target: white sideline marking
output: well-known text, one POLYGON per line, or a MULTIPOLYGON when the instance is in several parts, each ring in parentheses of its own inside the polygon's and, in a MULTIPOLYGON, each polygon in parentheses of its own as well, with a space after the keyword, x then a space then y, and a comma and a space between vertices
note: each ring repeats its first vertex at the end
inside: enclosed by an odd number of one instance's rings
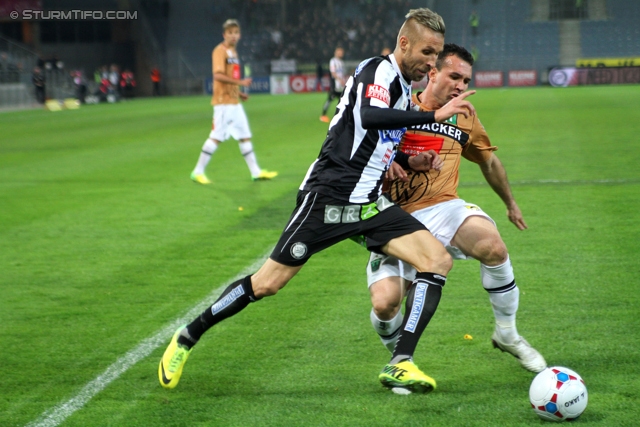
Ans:
POLYGON ((47 410, 36 420, 29 423, 25 427, 56 427, 75 412, 80 409, 96 395, 122 374, 161 345, 167 344, 167 339, 172 336, 175 331, 180 325, 189 322, 207 308, 222 292, 229 284, 258 270, 271 252, 270 249, 266 254, 255 260, 253 264, 246 268, 224 285, 212 291, 209 295, 180 318, 176 319, 152 336, 144 340, 137 346, 121 357, 96 378, 87 384, 73 397, 67 401, 47 410))

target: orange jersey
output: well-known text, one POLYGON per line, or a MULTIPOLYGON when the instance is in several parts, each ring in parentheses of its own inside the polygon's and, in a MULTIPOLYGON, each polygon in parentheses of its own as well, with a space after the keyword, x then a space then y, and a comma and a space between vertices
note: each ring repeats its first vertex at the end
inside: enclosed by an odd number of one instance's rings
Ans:
POLYGON ((241 79, 240 63, 235 48, 229 48, 220 43, 212 52, 213 88, 213 92, 211 105, 230 104, 239 104, 239 86, 236 84, 231 84, 218 81, 214 78, 216 73, 224 74, 235 79, 241 79))
MULTIPOLYGON (((409 182, 404 182, 397 180, 388 185, 387 191, 391 194, 392 199, 406 211, 410 213, 442 202, 458 198, 457 189, 459 178, 459 168, 461 156, 475 163, 482 163, 488 160, 497 147, 491 146, 489 138, 484 128, 476 116, 466 118, 460 113, 443 123, 437 123, 415 126, 408 129, 401 142, 399 149, 410 155, 415 155, 433 148, 445 162, 440 172, 433 170, 426 172, 407 171, 409 182)), ((429 111, 419 101, 416 93, 411 100, 423 111, 429 111)))

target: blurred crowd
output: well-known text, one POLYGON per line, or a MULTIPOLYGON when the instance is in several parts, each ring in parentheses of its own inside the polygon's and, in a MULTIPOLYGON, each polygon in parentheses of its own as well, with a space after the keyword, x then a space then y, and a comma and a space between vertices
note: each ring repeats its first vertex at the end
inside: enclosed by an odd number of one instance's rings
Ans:
POLYGON ((259 10, 245 8, 239 12, 240 17, 248 22, 249 29, 248 51, 255 60, 264 60, 286 58, 311 63, 330 58, 336 46, 345 48, 346 59, 358 60, 377 55, 386 47, 394 48, 398 30, 411 6, 411 2, 407 0, 362 0, 351 2, 334 2, 335 13, 330 13, 326 1, 307 0, 287 3, 287 23, 276 27, 263 25, 259 10))
POLYGON ((136 84, 134 73, 128 69, 121 71, 118 65, 114 64, 96 69, 92 77, 87 77, 83 70, 65 70, 63 62, 55 59, 46 61, 39 60, 32 73, 32 81, 35 90, 36 100, 40 103, 44 103, 47 98, 47 81, 54 83, 57 87, 73 92, 73 96, 82 103, 115 102, 119 100, 133 97, 136 84))
MULTIPOLYGON (((91 95, 97 97, 99 101, 110 101, 113 99, 118 100, 121 98, 132 98, 134 95, 134 90, 136 86, 136 82, 134 74, 131 70, 127 69, 120 71, 120 67, 114 63, 109 66, 104 65, 94 71, 93 80, 95 89, 91 95)), ((83 77, 81 72, 77 70, 74 80, 77 80, 76 86, 83 84, 83 77)), ((82 103, 84 97, 78 97, 82 103)))

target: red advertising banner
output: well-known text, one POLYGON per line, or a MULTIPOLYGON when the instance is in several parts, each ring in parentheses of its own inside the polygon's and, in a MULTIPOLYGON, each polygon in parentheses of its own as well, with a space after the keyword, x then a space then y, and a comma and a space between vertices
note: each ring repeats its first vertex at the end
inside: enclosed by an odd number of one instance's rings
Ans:
POLYGON ((475 73, 475 78, 474 76, 475 83, 475 87, 503 87, 503 75, 502 71, 480 71, 475 73))
POLYGON ((537 85, 537 70, 513 70, 508 72, 508 86, 533 86, 537 85))
MULTIPOLYGON (((293 75, 289 76, 289 84, 292 92, 297 93, 316 92, 317 79, 315 74, 303 74, 301 75, 293 75)), ((323 76, 321 83, 322 83, 322 91, 327 91, 329 87, 330 82, 328 76, 323 76)))
POLYGON ((555 68, 550 71, 549 76, 549 83, 553 86, 558 87, 562 87, 578 85, 627 84, 636 84, 640 83, 640 67, 601 67, 579 68, 567 67, 569 68, 555 68))

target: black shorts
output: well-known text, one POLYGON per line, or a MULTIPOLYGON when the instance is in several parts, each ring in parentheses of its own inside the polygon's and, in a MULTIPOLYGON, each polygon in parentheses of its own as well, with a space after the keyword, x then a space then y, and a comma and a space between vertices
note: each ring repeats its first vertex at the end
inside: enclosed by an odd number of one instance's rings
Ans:
POLYGON ((314 254, 350 237, 365 236, 367 250, 381 253, 381 247, 393 239, 420 230, 427 230, 423 224, 391 201, 387 195, 383 195, 374 203, 362 205, 353 204, 347 205, 328 196, 313 191, 308 193, 301 193, 298 198, 297 205, 270 258, 275 261, 288 266, 301 266, 314 254))

